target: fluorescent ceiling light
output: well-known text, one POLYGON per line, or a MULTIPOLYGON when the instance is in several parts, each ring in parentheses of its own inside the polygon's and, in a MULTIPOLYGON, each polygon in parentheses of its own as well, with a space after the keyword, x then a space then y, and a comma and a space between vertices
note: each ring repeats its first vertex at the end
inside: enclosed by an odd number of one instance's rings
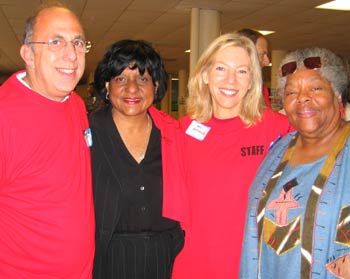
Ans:
POLYGON ((339 10, 346 11, 350 11, 350 1, 348 0, 335 0, 315 7, 315 8, 324 9, 339 10))
POLYGON ((275 31, 263 30, 257 30, 258 32, 265 36, 270 34, 275 33, 275 31))

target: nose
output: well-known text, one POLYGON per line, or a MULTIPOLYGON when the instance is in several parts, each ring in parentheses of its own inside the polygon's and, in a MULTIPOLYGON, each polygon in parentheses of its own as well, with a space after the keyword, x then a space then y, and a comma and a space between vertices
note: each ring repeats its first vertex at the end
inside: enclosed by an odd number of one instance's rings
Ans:
POLYGON ((312 98, 309 90, 303 89, 301 89, 299 93, 297 95, 297 102, 300 103, 309 102, 311 99, 312 98))
POLYGON ((268 66, 270 63, 270 59, 268 55, 266 54, 264 54, 263 59, 263 66, 268 66))
POLYGON ((230 71, 228 72, 227 81, 230 83, 234 83, 236 80, 236 75, 235 71, 230 71))
POLYGON ((130 93, 133 93, 137 91, 138 90, 138 86, 136 80, 128 80, 126 86, 126 91, 130 93))
POLYGON ((69 59, 74 61, 75 60, 77 59, 77 52, 75 47, 73 43, 74 42, 66 42, 64 49, 65 54, 69 59))

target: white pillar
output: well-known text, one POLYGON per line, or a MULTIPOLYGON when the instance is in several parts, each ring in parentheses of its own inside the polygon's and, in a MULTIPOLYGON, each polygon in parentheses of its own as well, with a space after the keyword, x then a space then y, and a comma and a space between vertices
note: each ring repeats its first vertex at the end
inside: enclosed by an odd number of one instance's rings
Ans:
POLYGON ((199 8, 192 8, 191 13, 191 22, 190 43, 190 66, 189 64, 190 73, 193 73, 193 71, 197 62, 199 54, 199 22, 199 8))
POLYGON ((196 8, 192 8, 191 13, 191 28, 190 45, 191 49, 190 58, 190 73, 193 73, 193 71, 200 55, 207 47, 212 41, 220 35, 220 13, 215 10, 209 10, 196 8))
POLYGON ((199 40, 199 57, 202 53, 212 41, 220 35, 220 14, 218 11, 214 10, 209 10, 201 9, 200 12, 200 19, 199 40))

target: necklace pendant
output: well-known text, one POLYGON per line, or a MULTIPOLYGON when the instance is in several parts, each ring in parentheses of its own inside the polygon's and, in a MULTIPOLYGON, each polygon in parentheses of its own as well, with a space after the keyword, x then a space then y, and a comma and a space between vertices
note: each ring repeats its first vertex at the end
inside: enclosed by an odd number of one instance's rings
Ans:
POLYGON ((144 154, 140 154, 139 156, 139 160, 142 161, 145 157, 145 155, 144 154))

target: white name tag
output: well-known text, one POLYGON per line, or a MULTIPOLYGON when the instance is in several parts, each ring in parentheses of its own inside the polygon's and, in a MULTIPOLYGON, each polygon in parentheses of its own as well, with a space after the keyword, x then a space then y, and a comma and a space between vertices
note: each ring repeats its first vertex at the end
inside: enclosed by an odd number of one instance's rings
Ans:
POLYGON ((188 128, 187 127, 186 134, 198 140, 202 141, 207 135, 211 128, 211 127, 205 125, 195 120, 193 120, 188 128))

